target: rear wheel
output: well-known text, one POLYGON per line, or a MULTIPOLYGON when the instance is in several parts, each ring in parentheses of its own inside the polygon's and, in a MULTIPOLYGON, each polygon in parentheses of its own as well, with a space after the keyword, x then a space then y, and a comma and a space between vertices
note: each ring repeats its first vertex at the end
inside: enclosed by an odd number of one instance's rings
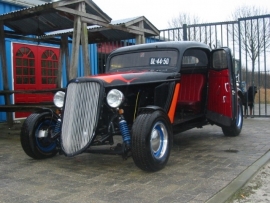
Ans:
POLYGON ((240 98, 238 98, 237 111, 237 117, 234 122, 230 127, 222 127, 223 134, 226 136, 232 136, 230 137, 237 136, 241 133, 243 122, 243 114, 242 103, 240 98))
POLYGON ((170 122, 168 117, 163 111, 159 110, 147 110, 140 114, 136 119, 133 125, 132 130, 132 156, 135 164, 141 169, 147 171, 157 171, 163 168, 166 164, 169 158, 173 140, 173 135, 170 122))
POLYGON ((54 116, 49 112, 45 112, 41 113, 34 113, 29 116, 24 122, 21 131, 20 137, 22 147, 26 154, 31 157, 35 159, 42 159, 51 157, 55 156, 58 151, 57 148, 57 140, 51 138, 51 135, 55 133, 55 129, 57 122, 57 118, 54 116))

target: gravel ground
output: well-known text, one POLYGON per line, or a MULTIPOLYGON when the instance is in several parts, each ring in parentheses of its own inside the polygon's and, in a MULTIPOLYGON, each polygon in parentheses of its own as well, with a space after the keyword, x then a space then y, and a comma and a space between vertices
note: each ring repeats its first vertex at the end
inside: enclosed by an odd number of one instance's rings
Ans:
POLYGON ((266 165, 262 167, 260 171, 246 184, 234 198, 230 203, 266 203, 270 202, 270 160, 266 165))

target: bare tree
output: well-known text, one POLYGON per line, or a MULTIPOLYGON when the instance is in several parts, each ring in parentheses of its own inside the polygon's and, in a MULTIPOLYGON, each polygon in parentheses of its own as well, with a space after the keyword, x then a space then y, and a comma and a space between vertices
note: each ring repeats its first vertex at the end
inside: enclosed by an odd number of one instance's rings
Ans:
MULTIPOLYGON (((200 20, 198 16, 193 16, 187 13, 179 13, 178 17, 171 19, 171 21, 168 21, 169 28, 171 28, 170 31, 171 37, 172 35, 173 40, 178 41, 182 41, 184 40, 183 35, 183 28, 184 24, 188 25, 201 23, 200 22, 200 20)), ((194 29, 189 30, 188 36, 190 36, 191 34, 192 38, 188 37, 189 40, 198 41, 197 37, 198 29, 196 28, 194 29)))
POLYGON ((197 24, 201 23, 199 17, 195 15, 193 16, 187 13, 179 13, 179 16, 175 18, 171 19, 172 20, 168 22, 168 24, 170 28, 174 28, 183 27, 184 24, 190 25, 193 24, 197 24))
POLYGON ((229 31, 235 41, 240 47, 243 53, 246 53, 247 57, 251 59, 252 65, 252 75, 251 79, 254 84, 254 72, 257 60, 260 54, 264 54, 269 49, 270 45, 270 18, 269 12, 265 9, 253 6, 241 6, 236 9, 232 14, 232 20, 238 20, 238 24, 239 28, 233 30, 235 31, 229 30, 229 31))
POLYGON ((178 41, 183 41, 183 28, 186 23, 187 27, 187 36, 188 40, 193 41, 199 41, 208 44, 215 49, 216 45, 213 45, 213 40, 211 40, 211 35, 213 32, 213 28, 211 31, 211 26, 205 25, 199 17, 195 15, 191 15, 187 13, 179 13, 178 17, 172 19, 168 22, 168 26, 170 31, 170 35, 172 35, 168 38, 171 39, 178 41))

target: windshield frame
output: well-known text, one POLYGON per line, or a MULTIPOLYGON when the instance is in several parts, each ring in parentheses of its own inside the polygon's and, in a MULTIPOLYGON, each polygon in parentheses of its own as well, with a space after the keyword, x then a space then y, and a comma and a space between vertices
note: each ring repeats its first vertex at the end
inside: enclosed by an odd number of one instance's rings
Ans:
MULTIPOLYGON (((117 52, 117 53, 110 55, 107 61, 106 68, 106 72, 126 72, 130 71, 134 72, 141 71, 145 71, 166 72, 177 72, 179 64, 179 60, 180 54, 178 49, 172 48, 158 48, 160 49, 154 48, 156 49, 141 49, 130 51, 117 52), (142 58, 145 57, 146 60, 145 60, 143 65, 134 64, 134 66, 129 66, 120 68, 116 68, 112 69, 111 66, 112 61, 117 57, 119 57, 125 55, 133 55, 134 53, 134 57, 138 57, 139 54, 141 58, 141 55, 142 54, 147 54, 145 55, 147 56, 142 56, 142 58), (161 59, 163 64, 159 64, 154 62, 154 64, 150 64, 150 59, 154 60, 155 57, 157 62, 158 60, 156 59, 161 59), (162 52, 166 53, 162 56, 156 55, 154 54, 158 52, 162 52), (175 52, 173 53, 167 54, 169 53, 167 52, 175 52), (169 61, 169 64, 165 64, 169 61), (171 66, 170 63, 174 63, 171 66), (174 56, 172 55, 170 54, 174 54, 174 56)), ((135 59, 136 63, 138 60, 135 59)), ((129 62, 128 60, 128 63, 126 62, 127 65, 129 62)))

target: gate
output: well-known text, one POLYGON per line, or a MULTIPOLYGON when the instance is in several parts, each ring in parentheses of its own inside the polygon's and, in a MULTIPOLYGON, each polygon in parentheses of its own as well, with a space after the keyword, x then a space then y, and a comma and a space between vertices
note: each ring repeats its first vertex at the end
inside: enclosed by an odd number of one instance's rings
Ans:
POLYGON ((269 51, 270 45, 270 15, 264 15, 262 16, 257 16, 245 18, 241 18, 237 21, 233 21, 212 23, 188 25, 184 25, 183 27, 160 30, 160 36, 155 38, 161 41, 181 41, 185 40, 202 42, 209 45, 211 48, 228 47, 231 49, 235 62, 235 66, 242 91, 246 91, 251 86, 257 86, 257 93, 255 96, 255 107, 253 110, 255 116, 259 116, 266 117, 270 116, 270 55, 269 51))

